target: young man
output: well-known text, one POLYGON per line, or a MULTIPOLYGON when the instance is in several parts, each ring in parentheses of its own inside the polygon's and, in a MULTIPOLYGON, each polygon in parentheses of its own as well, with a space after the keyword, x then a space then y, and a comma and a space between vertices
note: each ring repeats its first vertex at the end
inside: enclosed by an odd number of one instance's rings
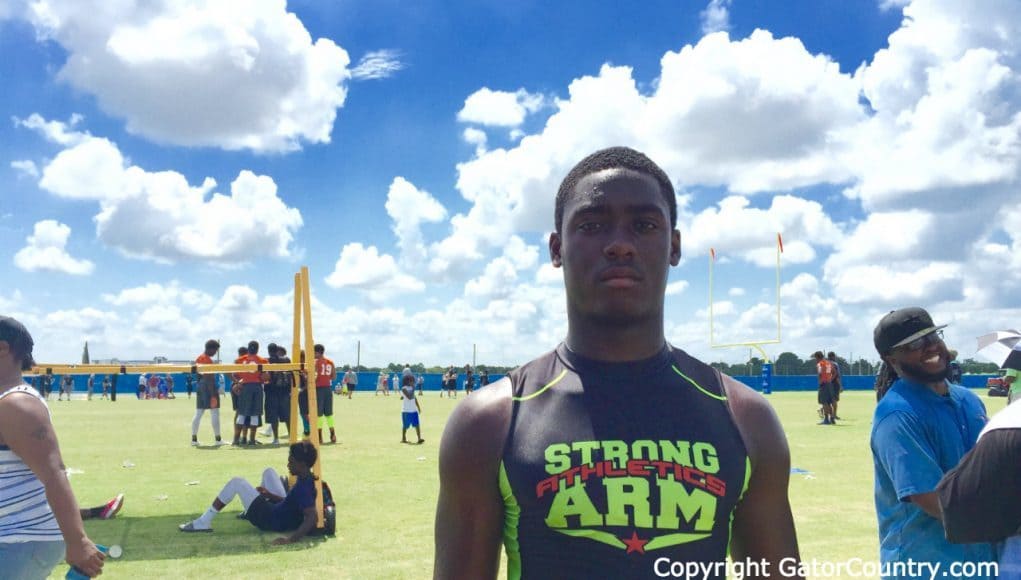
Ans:
POLYGON ((870 444, 874 462, 876 511, 879 525, 880 560, 885 567, 904 566, 909 562, 925 562, 949 571, 953 565, 994 561, 993 551, 988 544, 955 545, 947 541, 936 487, 944 474, 953 469, 973 446, 987 419, 985 407, 977 396, 969 390, 946 382, 948 352, 941 335, 945 325, 936 326, 928 312, 921 308, 913 307, 893 311, 883 317, 874 329, 874 344, 887 369, 884 373, 884 383, 892 379, 892 385, 879 384, 878 392, 882 395, 874 414, 870 444))
POLYGON ((136 398, 142 400, 146 395, 147 391, 148 381, 147 377, 144 373, 139 375, 137 391, 136 398))
POLYGON ((471 394, 474 389, 474 385, 475 379, 473 370, 470 365, 465 365, 465 380, 464 384, 465 388, 466 396, 471 394))
POLYGON ((456 390, 457 384, 457 374, 452 365, 451 365, 444 376, 446 392, 447 391, 447 398, 456 398, 457 394, 456 390))
POLYGON ((423 444, 424 440, 421 435, 420 424, 420 417, 421 408, 415 393, 415 379, 413 375, 409 374, 404 376, 403 383, 400 393, 402 404, 402 443, 408 443, 406 436, 407 429, 414 426, 417 436, 417 444, 423 444))
MULTIPOLYGON (((215 445, 222 445, 219 414, 220 406, 219 392, 217 388, 215 376, 208 373, 199 375, 199 384, 196 396, 196 411, 192 422, 191 441, 191 446, 198 446, 199 442, 197 438, 198 431, 202 417, 207 409, 210 413, 210 417, 215 439, 215 445)), ((213 358, 218 352, 220 345, 218 341, 211 339, 206 341, 203 353, 197 356, 195 360, 196 365, 204 365, 213 364, 213 358)))
POLYGON ((353 394, 357 387, 358 381, 358 376, 354 369, 347 367, 343 380, 349 400, 352 399, 353 394))
POLYGON ((108 399, 112 383, 110 375, 105 375, 102 384, 102 392, 101 399, 108 399))
POLYGON ((70 401, 73 388, 73 377, 69 374, 64 374, 60 382, 60 389, 58 395, 58 401, 61 401, 65 393, 68 401, 70 401))
POLYGON ((212 532, 212 519, 236 497, 240 498, 246 519, 260 530, 280 532, 294 531, 289 535, 276 538, 272 543, 278 545, 297 542, 315 528, 317 520, 314 477, 311 471, 317 459, 317 450, 308 440, 290 445, 287 465, 289 473, 297 478, 295 485, 289 490, 285 488, 283 480, 273 468, 267 468, 263 473, 261 485, 256 487, 240 477, 232 478, 223 488, 203 515, 189 522, 179 525, 179 529, 184 532, 212 532))
MULTIPOLYGON (((282 371, 272 371, 265 389, 265 416, 271 430, 273 445, 279 445, 279 424, 283 423, 289 427, 291 386, 292 378, 290 372, 282 371)), ((272 343, 268 347, 269 363, 291 363, 290 359, 286 355, 286 349, 272 343)))
POLYGON ((826 359, 821 351, 816 351, 813 355, 816 361, 818 388, 818 403, 821 405, 823 413, 823 420, 818 424, 823 425, 835 425, 835 420, 833 407, 834 397, 834 376, 832 363, 826 359))
POLYGON ((336 443, 337 439, 334 427, 332 386, 336 378, 336 368, 334 362, 324 356, 325 348, 322 344, 315 344, 314 349, 316 376, 315 383, 317 404, 319 439, 322 443, 322 424, 326 423, 330 431, 330 443, 336 443))
POLYGON ((834 352, 830 350, 827 354, 827 359, 830 363, 833 374, 833 380, 832 382, 833 388, 832 392, 833 396, 832 408, 834 421, 840 419, 837 413, 839 400, 843 389, 842 384, 842 373, 840 369, 839 363, 834 352))
MULTIPOLYGON (((232 406, 234 413, 233 421, 236 422, 238 416, 239 400, 241 389, 240 375, 237 373, 231 373, 231 384, 230 391, 232 406)), ((234 360, 234 364, 244 364, 248 353, 247 346, 238 347, 238 357, 234 360)))
POLYGON ((91 400, 93 394, 95 383, 95 374, 90 374, 87 379, 86 384, 86 396, 87 400, 91 400))
POLYGON ((376 384, 377 384, 375 395, 378 395, 381 391, 385 396, 389 394, 388 393, 386 385, 387 385, 387 377, 384 371, 381 370, 377 378, 376 384))
MULTIPOLYGON (((237 416, 235 423, 234 445, 245 445, 244 432, 247 431, 247 445, 257 445, 256 431, 262 424, 262 417, 264 402, 263 383, 268 379, 268 373, 255 370, 237 374, 240 385, 240 392, 238 398, 237 416)), ((248 343, 247 354, 239 359, 241 364, 256 366, 269 363, 266 359, 258 356, 259 343, 253 340, 248 343)))
POLYGON ((664 301, 668 273, 681 257, 674 190, 664 172, 643 154, 623 147, 595 152, 572 169, 559 190, 549 249, 552 265, 563 269, 567 301, 568 336, 555 350, 519 368, 460 404, 450 416, 441 444, 434 577, 439 578, 494 578, 499 567, 499 543, 505 540, 509 577, 548 578, 656 578, 664 561, 704 564, 711 570, 705 577, 724 578, 728 547, 733 560, 764 562, 775 575, 781 560, 796 564, 799 555, 787 491, 790 466, 788 444, 776 415, 761 395, 666 343, 664 333, 664 301))

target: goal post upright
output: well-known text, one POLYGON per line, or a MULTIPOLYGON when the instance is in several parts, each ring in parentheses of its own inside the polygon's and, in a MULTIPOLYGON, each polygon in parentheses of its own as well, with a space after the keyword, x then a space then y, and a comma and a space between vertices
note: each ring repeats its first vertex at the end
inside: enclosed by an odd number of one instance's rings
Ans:
MULTIPOLYGON (((301 284, 300 273, 295 273, 293 283, 293 321, 292 348, 291 353, 292 361, 301 364, 300 351, 301 313, 302 304, 301 295, 301 284)), ((298 434, 301 427, 300 409, 299 404, 300 370, 291 370, 292 386, 289 404, 290 408, 289 427, 289 445, 298 442, 298 434)))
POLYGON ((782 332, 781 285, 781 256, 783 248, 781 235, 778 231, 776 241, 776 279, 775 283, 776 299, 776 333, 775 338, 727 343, 715 343, 714 306, 714 266, 716 258, 715 248, 710 248, 709 267, 709 323, 710 347, 715 349, 720 348, 745 347, 755 348, 762 356, 765 363, 771 363, 770 358, 762 346, 768 344, 780 344, 782 332))
MULTIPOLYGON (((308 401, 309 439, 317 451, 317 460, 312 469, 315 477, 317 528, 323 528, 325 524, 323 506, 321 444, 319 437, 319 421, 317 404, 318 400, 318 388, 315 384, 316 376, 310 294, 309 271, 307 266, 301 266, 301 282, 302 308, 304 327, 304 340, 306 356, 304 365, 307 378, 307 384, 306 389, 308 401)), ((326 396, 333 397, 332 389, 326 387, 326 396)))

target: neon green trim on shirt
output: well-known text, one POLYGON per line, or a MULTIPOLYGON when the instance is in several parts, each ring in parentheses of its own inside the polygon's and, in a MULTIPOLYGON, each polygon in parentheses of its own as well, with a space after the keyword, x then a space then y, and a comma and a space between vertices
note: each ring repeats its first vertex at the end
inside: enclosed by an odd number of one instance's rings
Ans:
POLYGON ((566 376, 568 369, 564 369, 558 376, 549 383, 534 393, 521 397, 512 397, 512 401, 525 401, 537 397, 550 388, 566 376))
POLYGON ((734 516, 740 504, 748 490, 752 470, 751 466, 750 457, 746 456, 745 467, 745 475, 742 489, 737 501, 730 515, 728 527, 727 554, 730 555, 730 547, 732 539, 732 531, 734 516))
POLYGON ((726 401, 727 399, 725 396, 717 395, 708 391, 703 388, 697 383, 692 379, 679 370, 675 365, 671 365, 671 367, 675 372, 686 380, 704 394, 710 397, 720 401, 726 401))
POLYGON ((503 532, 504 544, 507 557, 507 576, 509 580, 519 580, 521 576, 521 562, 520 545, 518 539, 518 528, 521 509, 515 497, 507 475, 504 464, 501 460, 499 474, 499 487, 504 503, 504 528, 503 532))

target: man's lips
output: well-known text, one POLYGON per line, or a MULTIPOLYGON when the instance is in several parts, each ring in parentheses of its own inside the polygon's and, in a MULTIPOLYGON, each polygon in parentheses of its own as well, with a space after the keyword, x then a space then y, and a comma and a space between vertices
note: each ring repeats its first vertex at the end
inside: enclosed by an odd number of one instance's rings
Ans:
POLYGON ((642 278, 638 272, 632 268, 620 267, 612 267, 603 271, 599 277, 599 281, 609 286, 617 288, 629 288, 638 284, 642 278))

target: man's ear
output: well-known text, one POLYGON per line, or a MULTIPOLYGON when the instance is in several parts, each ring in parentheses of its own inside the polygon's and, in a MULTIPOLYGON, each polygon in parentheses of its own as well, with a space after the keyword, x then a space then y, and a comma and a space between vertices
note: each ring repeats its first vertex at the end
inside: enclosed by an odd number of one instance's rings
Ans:
POLYGON ((671 237, 671 243, 670 262, 672 266, 677 266, 682 255, 681 242, 681 235, 678 229, 673 229, 671 237))
POLYGON ((562 266, 561 249, 561 238, 559 233, 555 232, 550 234, 549 241, 549 250, 551 262, 554 267, 558 268, 562 266))

